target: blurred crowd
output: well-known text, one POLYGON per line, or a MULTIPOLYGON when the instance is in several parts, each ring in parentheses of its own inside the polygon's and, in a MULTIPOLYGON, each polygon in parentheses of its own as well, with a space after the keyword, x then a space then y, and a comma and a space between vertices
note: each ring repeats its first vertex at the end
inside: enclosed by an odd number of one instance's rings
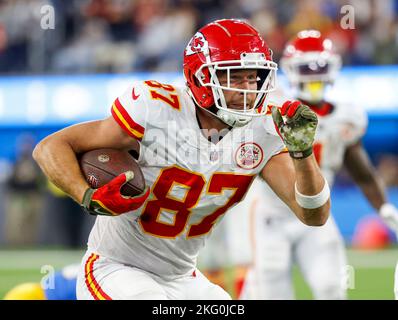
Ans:
POLYGON ((316 28, 332 38, 343 57, 346 65, 381 64, 393 64, 398 62, 398 0, 192 0, 0 0, 0 73, 14 74, 55 73, 101 73, 105 72, 120 73, 136 71, 181 71, 182 52, 195 30, 211 20, 222 18, 242 18, 250 20, 260 31, 274 52, 274 59, 278 60, 287 40, 298 31, 305 28, 316 28), (42 29, 42 21, 51 18, 46 16, 52 12, 45 9, 50 5, 54 10, 54 29, 42 29), (351 29, 343 29, 341 23, 349 12, 353 13, 351 29))

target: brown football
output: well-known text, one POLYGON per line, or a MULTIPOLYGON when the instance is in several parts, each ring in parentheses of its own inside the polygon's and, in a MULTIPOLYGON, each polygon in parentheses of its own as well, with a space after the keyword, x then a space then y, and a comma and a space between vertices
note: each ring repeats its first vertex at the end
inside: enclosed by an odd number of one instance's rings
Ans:
POLYGON ((99 188, 106 184, 119 175, 127 171, 131 171, 134 172, 134 178, 126 184, 121 187, 121 194, 128 196, 134 196, 143 192, 145 188, 145 182, 143 174, 139 166, 134 158, 128 151, 124 151, 105 148, 107 149, 98 149, 90 151, 80 155, 79 158, 80 167, 87 181, 92 188, 99 188))

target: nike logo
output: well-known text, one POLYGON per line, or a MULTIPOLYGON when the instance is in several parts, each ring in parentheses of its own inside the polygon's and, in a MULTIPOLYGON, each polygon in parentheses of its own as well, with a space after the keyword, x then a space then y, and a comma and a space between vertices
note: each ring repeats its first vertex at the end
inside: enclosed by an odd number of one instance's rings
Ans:
POLYGON ((132 96, 133 100, 137 100, 140 96, 140 94, 136 95, 135 92, 135 88, 133 88, 132 92, 132 96))

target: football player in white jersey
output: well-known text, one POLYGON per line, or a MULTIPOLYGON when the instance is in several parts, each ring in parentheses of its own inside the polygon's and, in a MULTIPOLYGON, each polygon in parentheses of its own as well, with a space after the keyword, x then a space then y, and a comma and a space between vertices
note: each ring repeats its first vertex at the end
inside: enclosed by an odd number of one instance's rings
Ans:
POLYGON ((330 204, 328 185, 317 165, 311 149, 317 123, 316 114, 299 102, 284 102, 282 110, 266 105, 268 93, 274 88, 277 65, 272 59, 270 50, 256 30, 244 21, 227 19, 215 21, 203 27, 193 37, 184 51, 184 74, 187 86, 181 88, 151 80, 133 83, 113 104, 110 117, 104 120, 78 124, 57 132, 36 145, 33 155, 49 179, 93 214, 99 214, 89 237, 87 252, 83 258, 77 282, 77 299, 226 299, 231 298, 221 287, 214 285, 196 269, 196 258, 213 228, 227 211, 244 197, 255 176, 260 175, 303 223, 316 226, 322 225, 327 221, 330 204), (120 186, 131 179, 131 172, 124 173, 103 187, 91 189, 83 177, 76 159, 77 154, 97 148, 135 149, 139 154, 138 162, 144 174, 148 190, 139 196, 128 198, 120 196, 120 186))
MULTIPOLYGON (((344 242, 331 215, 324 227, 314 228, 298 223, 293 219, 289 208, 278 199, 270 187, 259 180, 251 191, 256 192, 252 232, 251 237, 255 239, 255 246, 253 246, 253 263, 249 269, 241 296, 242 299, 294 299, 294 292, 292 282, 292 265, 297 264, 316 299, 346 299, 346 277, 348 273, 344 242)), ((361 143, 361 139, 366 130, 367 118, 365 112, 353 106, 325 101, 325 90, 328 84, 332 84, 341 66, 340 56, 334 52, 331 40, 324 37, 317 30, 303 30, 286 45, 280 65, 295 93, 295 97, 310 107, 318 116, 318 125, 313 150, 322 171, 331 186, 336 172, 344 165, 360 188, 370 203, 379 213, 388 226, 398 232, 398 210, 387 202, 382 183, 376 174, 361 143)))

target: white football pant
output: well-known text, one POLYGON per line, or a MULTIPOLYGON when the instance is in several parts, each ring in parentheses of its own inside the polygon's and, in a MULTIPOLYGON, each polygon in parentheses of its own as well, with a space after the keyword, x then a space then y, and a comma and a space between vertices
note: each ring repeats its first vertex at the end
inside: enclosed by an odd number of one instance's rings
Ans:
POLYGON ((231 299, 230 295, 220 287, 212 283, 197 269, 192 275, 184 276, 174 280, 166 280, 137 268, 131 267, 111 260, 88 251, 83 258, 77 281, 77 286, 76 291, 78 300, 164 300, 168 299, 183 300, 201 300, 205 299, 214 300, 227 300, 231 299))
POLYGON ((292 213, 292 217, 284 215, 272 217, 257 214, 253 228, 255 242, 253 246, 253 264, 248 273, 240 298, 245 299, 294 299, 292 272, 293 265, 297 264, 312 292, 315 299, 346 299, 347 267, 344 242, 331 216, 325 225, 320 227, 313 227, 307 226, 300 221, 292 213))

